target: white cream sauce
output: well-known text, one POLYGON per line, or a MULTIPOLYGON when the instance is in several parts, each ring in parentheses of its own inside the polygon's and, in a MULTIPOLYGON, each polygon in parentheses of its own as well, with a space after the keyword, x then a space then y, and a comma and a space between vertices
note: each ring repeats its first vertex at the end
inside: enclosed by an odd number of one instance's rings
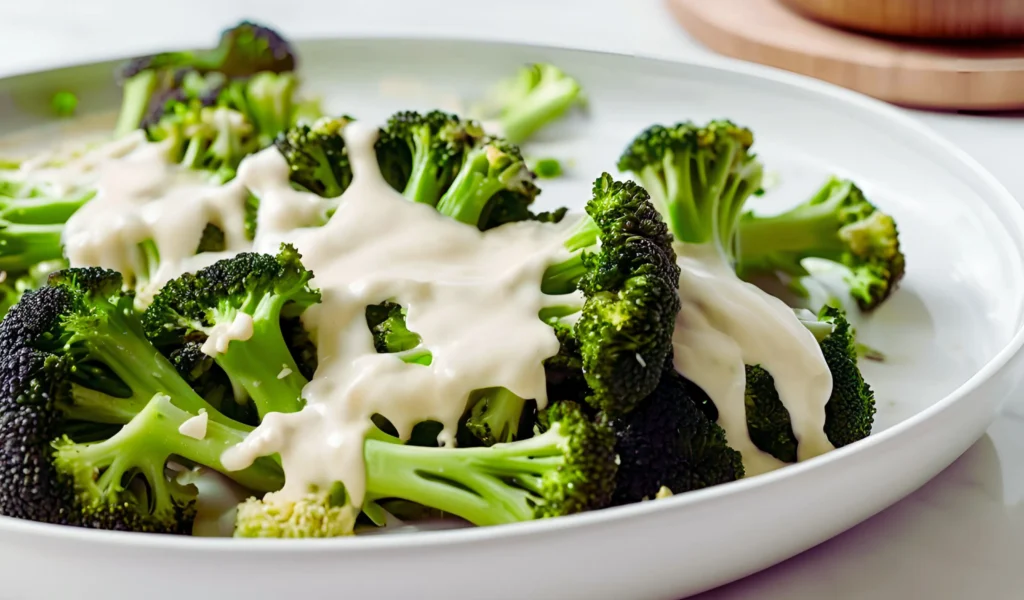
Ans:
POLYGON ((673 338, 675 368, 684 376, 702 388, 716 405, 719 413, 718 423, 725 431, 728 443, 742 454, 747 477, 766 472, 785 464, 755 447, 748 433, 745 406, 745 365, 760 365, 772 375, 781 400, 790 415, 793 431, 798 443, 797 458, 802 461, 832 450, 832 446, 824 432, 825 406, 832 392, 832 376, 816 339, 799 321, 790 307, 757 287, 741 280, 715 249, 706 245, 676 244, 677 262, 681 269, 680 284, 681 310, 677 318, 673 338))
POLYGON ((212 357, 227 352, 231 341, 245 341, 251 338, 254 332, 254 324, 252 316, 243 312, 238 312, 230 323, 220 323, 214 326, 208 334, 207 338, 201 348, 202 353, 212 357))
POLYGON ((205 439, 207 433, 208 421, 208 415, 205 409, 200 409, 200 413, 188 419, 180 425, 178 431, 183 435, 199 440, 205 439))
MULTIPOLYGON (((453 445, 457 423, 464 413, 471 390, 501 386, 524 398, 535 398, 540 406, 547 405, 543 360, 557 353, 559 345, 551 328, 538 319, 539 310, 557 301, 539 291, 544 269, 561 255, 562 224, 514 223, 484 233, 440 215, 430 206, 408 202, 382 180, 373 148, 377 129, 356 122, 344 131, 354 177, 330 223, 288 235, 315 276, 313 282, 322 292, 323 302, 306 311, 304 321, 318 343, 319 368, 303 394, 308 404, 297 414, 269 414, 246 441, 225 453, 223 463, 231 469, 243 469, 258 457, 278 452, 287 475, 285 488, 277 494, 297 499, 313 485, 325 490, 335 481, 343 482, 354 504, 361 504, 365 489, 362 442, 377 412, 392 422, 402 437, 407 437, 416 423, 431 419, 444 425, 438 442, 453 445), (408 327, 419 334, 432 355, 431 365, 407 364, 394 355, 376 353, 365 320, 365 306, 386 300, 396 301, 406 307, 408 327)), ((276 249, 261 239, 256 249, 269 252, 276 249)))

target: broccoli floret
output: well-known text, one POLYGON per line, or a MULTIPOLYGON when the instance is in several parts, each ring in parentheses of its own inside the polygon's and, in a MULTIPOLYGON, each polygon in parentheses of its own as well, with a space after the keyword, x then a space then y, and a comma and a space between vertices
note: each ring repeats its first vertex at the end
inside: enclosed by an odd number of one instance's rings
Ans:
POLYGON ((676 241, 691 244, 714 244, 732 264, 735 245, 735 227, 747 199, 762 186, 763 166, 750 150, 754 135, 747 129, 725 120, 717 120, 700 127, 688 121, 671 126, 654 125, 636 136, 617 163, 620 170, 633 173, 651 196, 655 204, 664 216, 676 241))
POLYGON ((228 419, 199 397, 145 338, 130 296, 121 292, 121 279, 115 272, 94 268, 65 270, 52 275, 48 286, 26 294, 0 324, 0 509, 0 514, 45 522, 94 528, 173 533, 190 533, 195 491, 170 481, 164 471, 169 458, 215 468, 251 489, 273 491, 284 482, 279 466, 269 459, 262 459, 244 471, 226 472, 220 462, 221 452, 243 440, 252 429, 228 419), (205 413, 206 433, 201 440, 178 432, 180 425, 205 413))
POLYGON ((245 157, 259 149, 256 133, 252 124, 243 113, 224 107, 203 106, 196 102, 172 102, 167 105, 165 114, 154 124, 145 129, 150 140, 169 143, 171 159, 185 167, 212 172, 217 181, 228 181, 234 177, 239 164, 245 157))
POLYGON ((455 178, 436 204, 438 212, 461 222, 477 225, 480 229, 485 230, 507 221, 520 219, 510 219, 501 215, 525 211, 540 192, 534 181, 535 177, 528 169, 518 147, 503 139, 490 137, 483 140, 467 152, 455 178))
POLYGON ((326 198, 335 198, 341 195, 350 184, 353 176, 342 132, 352 118, 347 116, 331 118, 325 117, 318 120, 311 125, 303 124, 296 125, 280 135, 275 142, 277 148, 289 163, 291 182, 300 188, 326 198))
POLYGON ((581 360, 584 377, 589 387, 587 401, 595 407, 613 415, 626 414, 642 399, 652 392, 661 377, 661 366, 670 352, 674 320, 680 307, 677 289, 679 276, 668 230, 644 189, 632 182, 616 182, 607 172, 595 181, 592 198, 586 208, 587 216, 567 232, 564 247, 573 254, 570 258, 549 268, 542 283, 544 293, 563 295, 565 302, 548 310, 565 314, 579 310, 573 329, 581 360))
POLYGON ((353 534, 356 514, 346 503, 347 498, 344 486, 339 483, 325 491, 313 490, 297 500, 281 498, 272 493, 258 499, 253 497, 240 504, 236 512, 234 536, 242 538, 320 538, 341 537, 353 534))
POLYGON ((381 165, 381 170, 390 184, 410 201, 436 205, 444 192, 453 182, 466 156, 467 151, 484 135, 479 125, 472 121, 462 121, 455 115, 436 110, 425 113, 410 111, 399 112, 390 117, 385 128, 381 130, 377 143, 378 161, 381 165))
MULTIPOLYGON (((824 431, 831 443, 838 448, 864 438, 870 434, 876 409, 873 391, 864 380, 857 363, 858 358, 854 332, 840 309, 826 305, 819 314, 819 322, 830 327, 831 331, 825 336, 819 336, 819 343, 833 379, 833 391, 825 407, 826 417, 824 431)), ((785 462, 797 462, 797 441, 793 433, 789 415, 776 390, 772 376, 760 366, 747 366, 746 410, 749 436, 758 448, 785 462)))
POLYGON ((543 63, 522 66, 515 75, 499 83, 490 93, 481 110, 486 118, 495 117, 499 119, 503 136, 516 143, 521 143, 545 126, 561 118, 574 106, 582 103, 582 88, 576 80, 554 65, 543 63))
POLYGON ((133 59, 121 67, 118 76, 124 90, 121 109, 114 135, 122 135, 138 127, 153 106, 154 98, 162 98, 168 91, 180 88, 185 73, 194 72, 201 74, 216 73, 228 80, 253 77, 263 72, 282 73, 294 71, 296 62, 295 54, 287 41, 271 29, 249 22, 244 22, 224 31, 216 48, 191 52, 167 52, 133 59))
POLYGON ((320 301, 319 292, 309 288, 312 273, 302 266, 301 257, 293 247, 285 245, 277 257, 256 253, 244 253, 218 262, 193 274, 186 274, 166 284, 146 310, 143 321, 147 335, 162 352, 170 354, 190 341, 203 341, 202 352, 213 355, 215 361, 235 384, 243 388, 254 403, 261 419, 269 412, 295 412, 302 407, 301 393, 306 381, 285 339, 281 326, 282 312, 287 304, 296 312, 320 301))
POLYGON ((664 485, 676 494, 741 479, 744 474, 741 454, 729 447, 724 432, 707 413, 710 401, 700 388, 677 373, 669 362, 654 393, 639 403, 635 410, 628 415, 610 422, 616 434, 616 451, 620 459, 613 504, 625 504, 653 498, 664 485))
POLYGON ((905 273, 905 260, 900 248, 896 225, 892 217, 880 211, 866 199, 862 191, 852 181, 831 177, 810 199, 789 211, 773 216, 757 216, 750 212, 743 215, 738 226, 739 245, 738 268, 740 275, 747 278, 763 273, 783 273, 794 278, 808 276, 803 262, 811 257, 841 264, 849 271, 846 278, 852 296, 863 310, 872 310, 881 304, 895 291, 905 273))

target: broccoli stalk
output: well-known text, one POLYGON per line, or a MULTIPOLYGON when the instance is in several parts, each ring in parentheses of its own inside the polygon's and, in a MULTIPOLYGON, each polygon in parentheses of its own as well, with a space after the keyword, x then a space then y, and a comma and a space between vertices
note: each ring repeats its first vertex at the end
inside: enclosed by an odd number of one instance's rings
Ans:
POLYGON ((294 313, 299 313, 307 307, 319 302, 319 293, 308 286, 312 274, 301 265, 301 257, 293 247, 284 245, 277 257, 263 254, 245 253, 218 262, 193 274, 186 274, 164 286, 147 309, 143 319, 147 335, 166 354, 171 354, 191 340, 204 340, 204 353, 210 354, 231 380, 244 389, 255 404, 260 418, 271 412, 295 412, 302 407, 301 391, 306 382, 282 331, 281 321, 286 305, 294 313), (227 335, 227 344, 218 337, 227 335))
MULTIPOLYGON (((249 433, 247 429, 211 420, 206 424, 204 437, 200 439, 181 434, 179 430, 186 422, 197 416, 174 405, 169 396, 157 394, 113 436, 98 442, 76 443, 66 436, 55 442, 54 464, 60 472, 71 475, 75 486, 84 496, 99 500, 116 497, 125 490, 124 485, 137 471, 154 489, 147 491, 152 514, 169 516, 186 508, 195 498, 195 490, 182 489, 164 476, 165 465, 173 457, 226 473, 220 458, 225 451, 244 440, 249 433)), ((273 491, 283 485, 283 478, 273 468, 262 471, 252 469, 231 474, 241 484, 254 490, 273 491)))
POLYGON ((612 433, 608 429, 593 422, 573 403, 553 404, 543 415, 549 424, 546 431, 528 439, 484 448, 424 448, 398 444, 396 440, 378 433, 366 442, 367 492, 371 497, 405 499, 458 516, 477 525, 493 525, 575 513, 602 507, 608 502, 615 470, 612 433))
POLYGON ((846 278, 851 294, 863 310, 873 310, 894 292, 905 272, 904 257, 900 249, 896 224, 890 216, 880 211, 865 198, 863 192, 851 181, 830 177, 810 199, 794 208, 775 216, 757 216, 750 212, 744 214, 738 225, 739 246, 738 269, 741 276, 748 279, 760 273, 783 273, 796 279, 809 275, 802 262, 810 258, 822 259, 843 265, 848 271, 846 278))
MULTIPOLYGON (((409 501, 453 515, 480 526, 519 522, 577 513, 607 506, 614 486, 615 470, 614 437, 611 430, 587 417, 577 404, 565 402, 552 405, 543 416, 546 431, 528 439, 481 448, 436 448, 407 445, 377 429, 372 429, 364 443, 367 500, 385 498, 409 501)), ((345 488, 337 483, 321 493, 313 493, 296 502, 270 495, 262 500, 251 499, 240 507, 236 520, 236 535, 242 537, 318 537, 351 533, 352 520, 342 508, 345 488)))

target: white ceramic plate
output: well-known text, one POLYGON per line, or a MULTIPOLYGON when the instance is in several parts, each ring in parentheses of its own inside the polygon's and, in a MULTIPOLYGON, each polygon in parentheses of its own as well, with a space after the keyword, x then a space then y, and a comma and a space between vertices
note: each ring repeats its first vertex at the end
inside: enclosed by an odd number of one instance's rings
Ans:
MULTIPOLYGON (((885 352, 886 364, 864 363, 864 372, 878 393, 877 427, 873 437, 822 457, 763 476, 658 501, 523 525, 333 540, 281 541, 181 538, 89 531, 0 518, 0 594, 5 598, 286 598, 603 599, 674 600, 766 568, 844 531, 912 492, 960 455, 980 435, 1020 378, 1024 287, 1024 212, 995 180, 959 150, 895 109, 832 86, 767 69, 743 66, 716 67, 547 48, 474 42, 369 39, 317 41, 300 44, 306 85, 324 93, 329 109, 379 121, 398 108, 453 108, 453 98, 473 94, 526 60, 550 60, 580 78, 590 96, 589 116, 569 119, 527 148, 528 153, 574 160, 568 179, 544 183, 541 205, 582 207, 594 176, 613 168, 619 152, 637 131, 654 122, 727 117, 754 128, 758 152, 781 182, 767 197, 750 203, 771 211, 804 198, 831 171, 855 177, 876 203, 897 217, 908 261, 908 275, 900 292, 871 318, 857 321, 862 341, 885 352)), ((25 75, 0 81, 0 133, 34 130, 33 135, 8 137, 8 144, 27 144, 39 132, 73 134, 105 120, 119 99, 110 81, 112 62, 25 75), (46 104, 51 93, 66 87, 78 92, 85 117, 77 123, 47 124, 46 104)))

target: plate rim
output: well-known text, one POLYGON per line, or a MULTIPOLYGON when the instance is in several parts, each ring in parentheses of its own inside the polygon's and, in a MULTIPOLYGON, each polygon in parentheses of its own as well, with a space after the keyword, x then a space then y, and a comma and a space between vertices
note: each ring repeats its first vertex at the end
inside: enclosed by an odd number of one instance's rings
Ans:
MULTIPOLYGON (((691 505, 711 503, 718 498, 742 494, 750 489, 776 485, 805 473, 818 471, 895 438, 904 436, 971 394, 1002 370, 1024 346, 1024 292, 1016 300, 1017 320, 1013 336, 967 380, 933 404, 885 430, 821 456, 754 477, 672 496, 658 501, 643 502, 561 517, 506 525, 419 532, 392 536, 382 535, 321 539, 245 539, 164 535, 89 529, 0 516, 0 532, 30 536, 39 540, 87 543, 99 546, 171 551, 216 552, 231 550, 240 553, 348 553, 403 548, 452 546, 562 532, 678 510, 691 505)), ((1024 208, 997 178, 966 151, 901 108, 836 85, 785 70, 719 56, 675 58, 559 45, 496 41, 473 36, 359 35, 295 37, 291 40, 300 52, 305 45, 361 42, 504 47, 522 50, 588 55, 598 60, 621 59, 659 64, 664 67, 726 73, 730 77, 764 81, 798 89, 862 111, 935 145, 937 155, 944 155, 969 171, 986 189, 979 204, 997 213, 1001 230, 1020 254, 1024 254, 1024 208)), ((65 63, 42 69, 12 70, 0 78, 0 83, 67 70, 114 65, 131 57, 118 55, 107 58, 65 63)), ((975 211, 979 203, 962 203, 975 211)))

